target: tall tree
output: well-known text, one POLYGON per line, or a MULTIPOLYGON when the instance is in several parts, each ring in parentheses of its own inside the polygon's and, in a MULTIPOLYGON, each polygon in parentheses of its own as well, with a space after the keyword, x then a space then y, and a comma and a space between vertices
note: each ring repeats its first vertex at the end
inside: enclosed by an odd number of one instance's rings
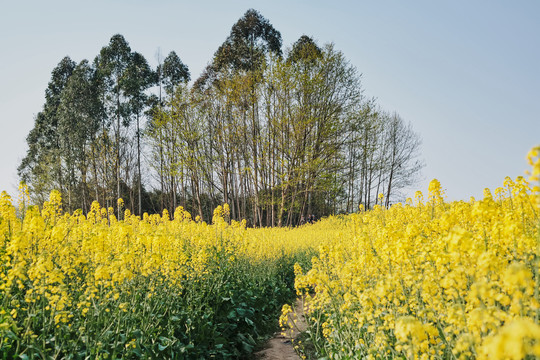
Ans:
MULTIPOLYGON (((159 151, 159 179, 161 191, 160 195, 161 199, 161 207, 165 209, 165 187, 169 188, 170 199, 168 201, 170 210, 174 210, 176 206, 177 193, 176 192, 177 186, 175 178, 165 166, 167 156, 174 156, 171 152, 166 153, 167 149, 176 145, 173 143, 169 143, 165 140, 174 141, 170 136, 167 137, 165 133, 172 125, 170 119, 165 115, 172 102, 177 92, 177 88, 182 84, 186 84, 190 79, 190 74, 188 66, 183 63, 175 51, 171 51, 163 61, 158 53, 158 65, 155 73, 157 80, 159 96, 150 113, 150 122, 148 128, 148 133, 152 138, 152 143, 159 151), (165 185, 166 173, 169 173, 168 180, 170 184, 165 185), (162 87, 165 93, 165 97, 162 96, 162 87)), ((171 162, 174 163, 174 158, 171 162)))
POLYGON ((189 82, 190 78, 190 74, 188 66, 183 63, 178 55, 172 50, 164 60, 161 69, 160 73, 163 80, 166 92, 170 95, 174 94, 176 87, 180 84, 189 82))
POLYGON ((341 187, 341 180, 337 176, 343 164, 343 155, 346 133, 346 119, 351 109, 355 108, 363 99, 359 77, 355 68, 349 64, 342 53, 334 49, 333 45, 327 45, 321 50, 311 41, 303 37, 295 45, 289 58, 294 76, 296 105, 297 140, 302 163, 300 168, 302 180, 302 189, 297 189, 293 196, 301 195, 298 190, 302 191, 303 198, 300 210, 311 214, 313 205, 316 201, 323 203, 322 198, 326 192, 332 199, 336 199, 341 187))
POLYGON ((265 61, 266 55, 271 52, 277 55, 281 55, 281 49, 282 41, 280 32, 273 27, 267 19, 254 9, 250 9, 232 27, 230 34, 223 44, 219 47, 215 54, 213 63, 218 71, 226 67, 232 67, 234 70, 253 71, 262 67, 265 61))
MULTIPOLYGON (((115 163, 116 183, 117 187, 116 192, 116 197, 121 199, 121 177, 120 173, 121 169, 121 124, 128 125, 130 118, 130 109, 127 99, 127 92, 129 84, 128 73, 128 69, 132 58, 130 46, 122 35, 116 34, 110 40, 109 44, 101 49, 100 53, 96 59, 98 66, 98 70, 103 78, 106 91, 106 107, 108 112, 109 120, 115 122, 114 130, 115 136, 115 163)), ((118 217, 120 217, 120 207, 118 207, 118 217)))
POLYGON ((89 162, 92 157, 90 150, 99 130, 102 117, 102 105, 96 85, 94 75, 94 70, 89 64, 87 60, 83 60, 76 67, 61 94, 61 99, 58 110, 58 131, 64 163, 66 168, 68 192, 67 201, 69 211, 80 206, 85 212, 89 210, 88 187, 89 162), (79 194, 79 198, 75 200, 75 189, 79 194))
POLYGON ((137 182, 138 202, 137 213, 142 216, 141 165, 141 145, 140 120, 145 108, 148 104, 149 98, 145 91, 155 82, 155 78, 154 74, 143 55, 135 51, 132 55, 131 60, 126 70, 126 96, 129 98, 128 103, 130 109, 129 113, 134 114, 136 122, 137 156, 137 182))
POLYGON ((77 64, 66 55, 53 70, 51 75, 51 79, 45 92, 45 103, 43 109, 36 117, 34 127, 30 132, 27 138, 28 148, 28 152, 18 168, 18 173, 22 180, 29 184, 34 195, 39 197, 38 201, 41 202, 47 197, 49 192, 55 188, 63 191, 64 187, 64 178, 61 164, 60 143, 60 139, 58 131, 58 118, 57 114, 61 99, 61 94, 74 70, 77 64))
POLYGON ((230 73, 249 87, 248 98, 239 99, 245 104, 242 116, 246 121, 243 127, 246 131, 243 135, 246 147, 244 154, 250 154, 252 167, 246 167, 248 176, 251 180, 251 188, 253 192, 253 224, 261 223, 261 210, 259 206, 259 168, 260 146, 259 141, 261 125, 257 117, 258 113, 257 105, 258 101, 256 88, 261 82, 262 71, 270 54, 280 57, 282 53, 281 49, 282 41, 280 32, 273 27, 270 22, 254 9, 249 9, 233 26, 229 36, 214 54, 213 67, 219 72, 230 73))
POLYGON ((418 158, 421 141, 419 135, 413 131, 411 124, 407 124, 396 112, 389 117, 387 133, 388 152, 387 163, 389 175, 388 176, 385 198, 385 207, 389 206, 391 197, 396 190, 412 185, 416 179, 417 174, 423 166, 422 162, 418 158))
POLYGON ((80 207, 86 210, 91 199, 90 191, 93 183, 93 196, 109 207, 115 198, 124 197, 134 213, 142 213, 144 189, 142 155, 145 150, 150 150, 149 166, 155 170, 160 186, 151 197, 172 213, 178 204, 206 219, 210 218, 214 207, 223 201, 230 205, 232 218, 239 220, 244 218, 253 226, 295 225, 303 214, 322 215, 344 211, 354 211, 360 203, 368 207, 378 203, 377 194, 384 191, 387 205, 399 198, 401 189, 411 183, 423 164, 418 161, 419 137, 397 114, 391 115, 379 109, 373 100, 364 101, 359 74, 333 45, 319 46, 310 36, 302 35, 282 57, 280 33, 255 10, 250 9, 234 24, 228 37, 215 53, 212 61, 192 87, 187 84, 190 78, 189 70, 173 51, 152 72, 142 55, 132 51, 122 35, 115 35, 95 59, 92 68, 86 60, 77 65, 67 58, 56 68, 46 93, 46 103, 28 137, 29 151, 19 168, 21 176, 42 193, 53 188, 62 190, 69 209, 80 207), (142 139, 140 120, 144 113, 149 119, 142 139))
POLYGON ((293 45, 292 48, 287 57, 287 63, 297 63, 301 62, 306 66, 314 65, 317 61, 317 60, 321 59, 323 54, 321 49, 315 42, 312 38, 306 35, 302 35, 293 45))

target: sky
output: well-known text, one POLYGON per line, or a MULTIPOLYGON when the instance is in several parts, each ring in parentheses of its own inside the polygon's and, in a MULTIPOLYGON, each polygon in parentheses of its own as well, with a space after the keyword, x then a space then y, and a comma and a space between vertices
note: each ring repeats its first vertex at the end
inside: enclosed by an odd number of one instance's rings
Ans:
POLYGON ((142 53, 153 67, 157 64, 156 54, 159 50, 165 57, 173 49, 189 67, 193 79, 197 78, 228 35, 233 24, 250 8, 258 10, 281 33, 284 47, 289 47, 303 34, 313 37, 320 44, 333 43, 362 75, 362 86, 367 97, 374 97, 383 110, 397 113, 411 124, 422 139, 421 157, 425 164, 420 181, 407 191, 410 197, 417 189, 427 194, 428 182, 436 177, 445 189, 448 200, 468 200, 471 195, 481 199, 484 188, 494 189, 502 184, 505 176, 518 177, 529 168, 525 157, 529 149, 540 142, 540 1, 459 0, 447 1, 418 0, 344 1, 303 0, 245 1, 100 0, 86 1, 14 1, 0 0, 0 188, 16 197, 18 181, 17 168, 27 151, 26 137, 45 101, 45 91, 54 67, 67 55, 77 62, 85 59, 92 60, 114 34, 122 34, 133 50, 142 53))

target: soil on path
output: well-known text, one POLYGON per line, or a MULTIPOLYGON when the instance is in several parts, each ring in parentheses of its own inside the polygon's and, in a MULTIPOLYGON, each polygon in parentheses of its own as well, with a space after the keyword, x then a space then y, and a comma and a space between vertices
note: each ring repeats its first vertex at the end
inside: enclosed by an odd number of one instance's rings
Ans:
POLYGON ((265 349, 256 353, 256 360, 299 360, 301 359, 294 349, 293 339, 295 339, 300 333, 306 329, 306 325, 303 308, 303 302, 301 299, 297 299, 293 313, 289 315, 291 321, 296 317, 295 325, 292 330, 292 336, 291 332, 287 332, 287 336, 285 336, 280 332, 275 333, 274 337, 269 340, 265 349))

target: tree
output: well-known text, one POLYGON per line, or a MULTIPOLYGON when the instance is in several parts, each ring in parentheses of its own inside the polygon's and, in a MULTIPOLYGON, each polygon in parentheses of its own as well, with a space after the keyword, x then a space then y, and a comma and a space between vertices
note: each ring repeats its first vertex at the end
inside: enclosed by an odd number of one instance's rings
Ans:
POLYGON ((253 71, 262 67, 265 61, 266 55, 271 52, 277 55, 281 55, 281 49, 282 41, 280 32, 275 29, 260 13, 253 9, 249 9, 242 18, 234 24, 228 37, 215 53, 213 63, 217 71, 230 67, 237 71, 253 71))
MULTIPOLYGON (((385 151, 383 146, 384 122, 373 98, 362 103, 351 111, 347 117, 346 157, 347 161, 347 166, 344 170, 344 177, 347 183, 346 207, 345 212, 354 212, 361 203, 368 209, 371 205, 373 184, 376 179, 376 175, 382 171, 382 155, 385 151)), ((377 199, 376 192, 373 198, 377 199)))
POLYGON ((304 66, 314 65, 318 60, 322 58, 323 54, 322 50, 320 49, 312 38, 306 35, 302 35, 293 45, 292 48, 287 57, 287 63, 298 63, 300 62, 304 64, 304 66))
POLYGON ((160 73, 164 83, 166 92, 170 95, 174 94, 176 86, 180 84, 189 82, 190 78, 190 74, 188 66, 183 63, 175 51, 171 51, 165 59, 162 66, 158 71, 160 73))
POLYGON ((138 214, 142 216, 141 165, 141 145, 140 122, 140 118, 145 108, 148 104, 149 98, 145 92, 155 81, 154 74, 143 55, 137 52, 132 54, 131 60, 126 70, 126 95, 129 99, 128 104, 130 108, 129 113, 135 115, 136 121, 137 156, 137 172, 138 214))
POLYGON ((237 84, 241 86, 246 85, 249 97, 244 96, 238 99, 242 104, 237 109, 242 111, 239 115, 245 120, 242 128, 246 131, 242 134, 246 148, 242 153, 246 156, 251 156, 251 161, 246 157, 245 161, 251 163, 251 167, 245 167, 247 176, 252 179, 247 187, 253 192, 253 224, 262 223, 261 212, 259 205, 259 168, 260 146, 259 142, 261 126, 257 108, 257 86, 261 81, 263 69, 269 55, 281 56, 281 49, 282 41, 280 32, 273 27, 267 19, 254 9, 250 9, 233 25, 230 34, 214 55, 212 68, 217 72, 234 77, 237 84))
POLYGON ((94 79, 94 69, 89 65, 87 60, 83 60, 77 65, 62 92, 58 109, 58 132, 60 140, 60 146, 66 169, 67 179, 67 201, 69 211, 80 206, 85 212, 89 211, 88 186, 89 160, 92 161, 91 147, 99 130, 102 117, 102 106, 94 79), (81 198, 77 200, 71 197, 77 187, 81 198))
POLYGON ((336 212, 337 197, 342 187, 342 180, 338 177, 344 161, 344 149, 347 133, 347 117, 352 109, 358 106, 363 100, 359 77, 355 68, 349 64, 341 52, 334 50, 333 45, 327 45, 321 50, 308 38, 303 37, 295 45, 288 59, 294 75, 296 107, 295 115, 296 137, 301 158, 301 164, 299 168, 302 184, 293 193, 293 199, 302 193, 303 197, 300 213, 313 213, 312 207, 316 201, 322 207, 324 196, 329 196, 332 202, 332 212, 336 212))
POLYGON ((418 158, 421 141, 419 135, 413 131, 411 124, 406 124, 396 112, 389 117, 389 122, 387 132, 388 153, 387 164, 389 173, 387 183, 385 198, 385 207, 389 206, 392 194, 398 190, 413 184, 419 172, 423 166, 422 162, 418 158))
POLYGON ((58 129, 58 118, 57 114, 61 99, 61 95, 76 66, 75 62, 66 55, 52 71, 51 79, 45 92, 45 103, 42 111, 37 114, 33 128, 27 137, 28 151, 17 170, 21 179, 30 185, 33 195, 42 203, 48 196, 51 190, 55 189, 64 190, 64 177, 61 164, 60 141, 58 129))
MULTIPOLYGON (((125 126, 129 125, 130 117, 130 110, 128 102, 126 100, 129 83, 128 74, 127 70, 132 59, 131 50, 128 43, 122 35, 116 34, 110 40, 109 45, 102 48, 96 60, 98 70, 104 82, 105 88, 105 100, 109 121, 115 120, 114 135, 115 133, 115 163, 116 183, 117 187, 116 192, 116 197, 121 199, 121 189, 120 185, 121 179, 120 173, 121 165, 121 122, 125 126)), ((120 207, 118 207, 118 217, 120 217, 120 207)))
MULTIPOLYGON (((172 51, 168 55, 161 63, 161 57, 158 53, 158 65, 155 73, 157 80, 159 96, 153 103, 152 107, 149 113, 148 134, 150 136, 153 147, 158 150, 158 154, 153 154, 159 164, 158 172, 161 191, 160 194, 162 208, 169 207, 173 212, 176 205, 176 187, 175 178, 165 166, 167 156, 171 155, 171 153, 166 153, 168 147, 174 147, 175 143, 166 143, 167 139, 172 140, 164 134, 169 128, 170 122, 165 115, 180 84, 186 84, 190 78, 189 68, 180 59, 176 52, 172 51), (170 182, 167 186, 171 190, 167 192, 171 197, 168 201, 170 205, 165 207, 165 188, 166 172, 170 182), (162 87, 164 88, 166 97, 162 97, 162 87)), ((171 164, 176 161, 169 159, 171 164)))
POLYGON ((396 114, 390 114, 380 109, 374 100, 365 100, 358 72, 332 44, 320 46, 309 36, 303 35, 282 55, 280 33, 257 11, 250 9, 233 26, 227 38, 214 54, 212 61, 193 85, 189 87, 190 73, 174 50, 152 71, 143 55, 132 51, 122 35, 114 35, 95 59, 92 67, 85 59, 77 65, 66 57, 55 70, 47 91, 44 109, 36 117, 34 127, 27 138, 29 149, 19 168, 20 176, 42 195, 56 187, 62 191, 69 210, 79 207, 86 211, 92 197, 102 201, 106 207, 114 206, 113 199, 123 197, 133 213, 142 214, 145 204, 153 202, 172 213, 179 204, 202 219, 211 219, 213 208, 223 201, 230 205, 232 219, 246 219, 251 226, 289 226, 297 224, 302 215, 313 214, 320 215, 354 211, 360 203, 367 208, 379 203, 377 193, 385 193, 385 207, 400 197, 400 190, 412 183, 423 165, 418 159, 420 137, 396 114), (152 194, 146 193, 142 157, 149 156, 147 165, 153 170, 150 174, 160 185, 152 194), (149 117, 142 135, 140 122, 141 115, 149 117))

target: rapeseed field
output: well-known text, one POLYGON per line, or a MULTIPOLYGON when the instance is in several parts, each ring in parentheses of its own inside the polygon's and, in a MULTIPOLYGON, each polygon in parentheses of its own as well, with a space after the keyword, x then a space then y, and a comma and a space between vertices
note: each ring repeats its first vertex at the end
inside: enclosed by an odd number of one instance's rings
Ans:
MULTIPOLYGON (((540 146, 530 151, 528 158, 533 169, 528 180, 520 176, 514 180, 506 178, 502 187, 493 192, 486 188, 483 199, 445 203, 443 190, 437 180, 431 181, 427 200, 419 191, 414 199, 387 209, 377 206, 372 210, 352 214, 342 220, 347 224, 338 238, 320 247, 309 271, 297 267, 296 289, 305 299, 305 307, 308 314, 309 338, 320 356, 332 359, 525 359, 540 358, 540 233, 539 229, 540 191, 538 184, 540 172, 540 146)), ((285 306, 284 313, 291 311, 285 306)))
MULTIPOLYGON (((414 198, 387 208, 361 209, 355 214, 334 216, 297 228, 249 229, 244 222, 230 221, 228 205, 216 208, 211 225, 197 220, 180 207, 172 214, 134 216, 127 211, 119 221, 113 211, 94 203, 89 214, 63 212, 61 195, 55 191, 42 207, 28 206, 28 195, 23 185, 17 202, 3 192, 0 198, 0 356, 5 359, 115 359, 120 358, 231 359, 246 358, 277 327, 280 308, 302 296, 309 326, 304 338, 320 357, 331 359, 523 359, 540 357, 540 220, 540 146, 528 153, 533 172, 527 177, 506 178, 502 187, 484 193, 483 199, 447 202, 440 182, 432 180, 426 199, 419 191, 414 198)), ((299 349, 304 357, 313 356, 300 345, 299 349)), ((282 312, 290 312, 288 304, 282 312)))

